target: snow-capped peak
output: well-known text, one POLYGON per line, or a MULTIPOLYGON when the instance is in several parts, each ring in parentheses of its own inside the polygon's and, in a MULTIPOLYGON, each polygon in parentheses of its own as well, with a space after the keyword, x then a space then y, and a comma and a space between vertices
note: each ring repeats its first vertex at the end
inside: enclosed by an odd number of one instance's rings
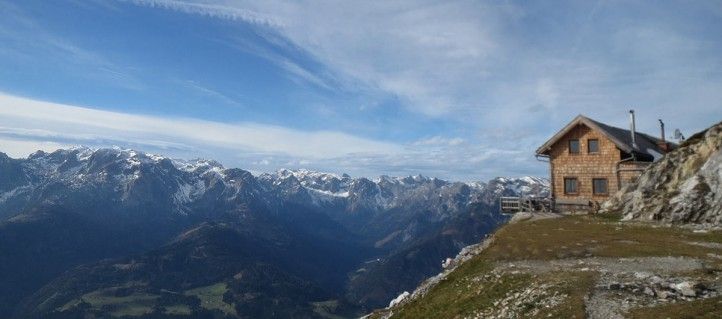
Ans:
POLYGON ((211 190, 210 194, 225 194, 232 198, 246 194, 259 198, 268 195, 267 201, 276 201, 281 198, 307 205, 348 205, 354 209, 368 209, 374 211, 382 211, 397 207, 430 211, 443 215, 450 211, 458 211, 473 202, 493 202, 496 197, 504 195, 533 195, 544 196, 548 190, 548 180, 529 176, 517 178, 496 178, 486 182, 453 182, 424 176, 419 174, 399 177, 382 175, 372 180, 304 169, 281 169, 273 173, 242 177, 233 169, 226 169, 218 162, 206 159, 182 160, 121 148, 92 149, 85 147, 77 147, 51 153, 37 152, 28 158, 26 163, 40 180, 56 181, 76 189, 89 185, 112 185, 123 194, 122 200, 132 195, 134 189, 142 189, 152 183, 158 183, 174 193, 172 200, 181 212, 185 212, 192 203, 211 190))
POLYGON ((222 164, 214 160, 203 159, 187 160, 173 160, 173 163, 179 170, 187 172, 204 172, 208 171, 221 172, 225 170, 222 164))

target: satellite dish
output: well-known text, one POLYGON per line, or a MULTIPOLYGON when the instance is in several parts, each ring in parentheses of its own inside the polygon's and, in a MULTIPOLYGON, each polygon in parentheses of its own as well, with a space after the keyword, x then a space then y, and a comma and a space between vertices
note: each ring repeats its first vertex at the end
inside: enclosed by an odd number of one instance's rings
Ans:
POLYGON ((674 138, 681 141, 685 139, 684 135, 683 135, 679 129, 675 129, 674 134, 674 138))

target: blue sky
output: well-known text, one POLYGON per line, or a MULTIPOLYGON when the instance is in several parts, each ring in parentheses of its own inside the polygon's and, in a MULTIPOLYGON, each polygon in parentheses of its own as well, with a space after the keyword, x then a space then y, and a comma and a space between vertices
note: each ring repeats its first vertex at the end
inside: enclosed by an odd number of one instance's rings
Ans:
POLYGON ((38 149, 50 150, 73 145, 129 147, 180 158, 213 157, 226 165, 261 172, 282 168, 307 168, 359 176, 422 174, 460 180, 478 180, 497 176, 546 175, 547 165, 534 160, 533 150, 579 113, 613 125, 626 126, 628 108, 636 109, 639 129, 657 135, 657 118, 664 119, 669 129, 679 128, 689 135, 722 119, 722 1, 669 2, 631 1, 341 1, 120 1, 0 1, 0 150, 18 158, 38 149))

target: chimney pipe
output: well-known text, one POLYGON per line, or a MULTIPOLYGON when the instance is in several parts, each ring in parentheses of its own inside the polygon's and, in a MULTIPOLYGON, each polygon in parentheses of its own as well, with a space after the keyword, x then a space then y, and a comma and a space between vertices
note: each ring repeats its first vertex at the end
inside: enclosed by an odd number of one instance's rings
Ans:
POLYGON ((631 110, 629 111, 630 115, 630 129, 631 135, 632 147, 635 149, 637 149, 636 139, 635 120, 635 115, 634 110, 631 110))
POLYGON ((658 143, 658 145, 663 152, 668 152, 669 150, 669 146, 665 138, 665 127, 664 122, 660 119, 659 119, 661 134, 661 139, 658 143))

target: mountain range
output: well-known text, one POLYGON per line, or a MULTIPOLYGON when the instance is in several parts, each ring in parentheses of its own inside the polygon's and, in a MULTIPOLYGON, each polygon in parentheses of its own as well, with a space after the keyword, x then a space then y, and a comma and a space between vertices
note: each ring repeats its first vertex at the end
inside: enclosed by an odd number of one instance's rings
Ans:
POLYGON ((383 305, 441 269, 441 261, 456 254, 462 247, 478 241, 508 219, 498 211, 497 197, 524 194, 542 196, 548 195, 548 180, 537 178, 496 178, 486 182, 462 183, 421 176, 362 178, 303 170, 284 170, 256 175, 242 169, 226 168, 214 160, 180 160, 118 148, 91 149, 80 147, 47 153, 39 151, 19 160, 0 153, 0 264, 0 313, 20 318, 95 318, 118 317, 173 318, 177 317, 240 318, 279 317, 318 318, 350 317, 383 305))

